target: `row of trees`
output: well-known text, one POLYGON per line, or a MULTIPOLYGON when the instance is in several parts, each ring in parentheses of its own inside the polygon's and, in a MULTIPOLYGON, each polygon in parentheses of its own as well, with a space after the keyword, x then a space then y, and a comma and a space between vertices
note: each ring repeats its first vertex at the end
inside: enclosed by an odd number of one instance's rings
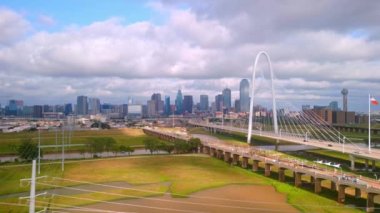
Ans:
POLYGON ((164 151, 170 154, 173 152, 178 153, 188 153, 197 152, 198 148, 198 147, 201 143, 201 142, 199 138, 193 138, 189 140, 189 142, 182 140, 177 139, 172 143, 161 141, 157 138, 153 137, 149 137, 143 140, 143 142, 146 150, 149 150, 151 154, 155 153, 153 152, 164 151))
MULTIPOLYGON (((192 138, 187 143, 186 141, 177 139, 173 143, 162 141, 155 137, 147 137, 143 142, 146 150, 149 150, 152 155, 155 152, 162 151, 166 152, 170 154, 174 152, 179 154, 182 153, 190 153, 197 152, 198 148, 201 143, 200 139, 196 138, 192 138)), ((106 152, 108 153, 112 152, 115 156, 119 153, 128 153, 129 155, 135 151, 133 147, 122 145, 118 145, 114 138, 110 137, 100 137, 98 138, 89 138, 85 146, 80 148, 79 150, 82 155, 86 153, 92 153, 95 157, 100 153, 106 152)), ((17 150, 19 158, 24 160, 29 161, 38 157, 38 145, 33 142, 32 138, 22 139, 21 145, 14 148, 17 150)), ((41 157, 43 156, 42 149, 41 151, 41 157)))

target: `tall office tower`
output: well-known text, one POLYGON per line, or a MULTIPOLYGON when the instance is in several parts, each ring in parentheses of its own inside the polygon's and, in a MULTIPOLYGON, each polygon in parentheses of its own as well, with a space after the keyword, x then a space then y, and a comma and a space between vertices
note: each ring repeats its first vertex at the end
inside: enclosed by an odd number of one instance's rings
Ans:
POLYGON ((165 115, 169 116, 171 113, 170 98, 170 96, 165 96, 165 102, 164 111, 165 115))
POLYGON ((124 104, 120 105, 122 106, 122 116, 125 117, 128 115, 128 104, 124 104))
POLYGON ((192 113, 193 103, 193 96, 189 95, 185 95, 183 101, 183 111, 185 112, 192 113))
POLYGON ((71 103, 68 103, 64 105, 64 113, 66 116, 73 113, 73 108, 71 103))
POLYGON ((249 93, 249 81, 246 79, 242 79, 240 83, 240 107, 239 112, 249 112, 249 93))
POLYGON ((147 103, 147 111, 148 117, 153 117, 157 116, 156 104, 154 100, 148 100, 147 103))
POLYGON ((223 107, 223 95, 221 94, 217 95, 215 97, 215 107, 216 111, 222 111, 223 107))
POLYGON ((347 112, 348 110, 347 100, 348 90, 346 88, 343 88, 342 92, 341 90, 341 94, 343 95, 343 111, 347 112))
POLYGON ((87 115, 88 113, 88 105, 87 96, 78 96, 77 99, 77 109, 76 114, 79 115, 87 115))
POLYGON ((234 109, 235 107, 235 112, 238 112, 236 113, 241 112, 241 105, 240 100, 235 100, 234 109))
POLYGON ((9 103, 5 113, 6 115, 21 116, 22 116, 24 104, 23 100, 9 100, 9 103))
POLYGON ((223 107, 227 109, 230 109, 231 107, 231 90, 229 88, 225 88, 223 91, 223 107))
POLYGON ((178 90, 178 91, 175 102, 176 110, 176 114, 179 115, 183 113, 183 99, 181 90, 178 90))
POLYGON ((208 111, 209 108, 208 95, 200 95, 200 111, 204 111, 202 112, 208 111))
POLYGON ((159 93, 154 93, 151 97, 151 101, 152 99, 155 103, 155 106, 156 114, 162 114, 164 110, 164 103, 161 99, 161 94, 159 93))
POLYGON ((33 117, 36 118, 42 118, 43 116, 43 106, 39 105, 34 105, 33 108, 33 117))
POLYGON ((100 100, 97 98, 89 98, 88 101, 88 110, 89 114, 93 115, 101 113, 100 112, 100 100))

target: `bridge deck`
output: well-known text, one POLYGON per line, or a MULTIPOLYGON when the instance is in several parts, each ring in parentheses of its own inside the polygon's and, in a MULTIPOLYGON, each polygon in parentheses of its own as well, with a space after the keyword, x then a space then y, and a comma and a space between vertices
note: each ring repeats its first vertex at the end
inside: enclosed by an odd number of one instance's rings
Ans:
MULTIPOLYGON (((273 139, 277 139, 293 143, 311 146, 314 147, 350 154, 359 158, 374 160, 380 160, 380 150, 376 150, 372 149, 371 152, 366 148, 359 147, 355 145, 351 144, 341 144, 343 143, 337 144, 336 142, 317 140, 309 139, 306 143, 303 139, 285 134, 278 135, 274 133, 270 132, 253 130, 251 135, 258 135, 269 138, 273 139)), ((213 128, 225 131, 235 132, 240 133, 246 134, 249 132, 245 129, 228 126, 223 126, 212 124, 203 123, 199 122, 189 121, 189 124, 209 128, 213 128)))

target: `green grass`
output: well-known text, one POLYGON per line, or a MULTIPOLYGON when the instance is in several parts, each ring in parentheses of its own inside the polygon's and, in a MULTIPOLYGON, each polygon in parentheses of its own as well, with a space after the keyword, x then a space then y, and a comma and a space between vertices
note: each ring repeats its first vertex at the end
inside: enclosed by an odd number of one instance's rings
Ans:
MULTIPOLYGON (((86 143, 89 139, 93 138, 104 137, 110 137, 114 139, 117 143, 117 145, 122 145, 134 147, 143 147, 143 140, 149 136, 142 133, 142 130, 140 135, 129 135, 124 132, 120 129, 111 129, 109 130, 94 130, 74 131, 73 130, 71 144, 82 144, 86 143)), ((0 133, 0 155, 15 154, 17 153, 16 149, 23 139, 28 138, 33 138, 33 142, 38 142, 38 131, 32 132, 8 133, 0 133)), ((54 145, 56 136, 54 132, 41 131, 41 145, 54 145)), ((69 147, 66 151, 77 151, 83 148, 80 147, 69 147)), ((45 153, 50 152, 54 152, 58 149, 54 148, 46 148, 43 150, 45 153)), ((58 144, 62 144, 62 136, 61 132, 58 132, 58 144)))
MULTIPOLYGON (((148 188, 152 187, 160 193, 168 190, 177 196, 185 196, 201 190, 232 184, 249 184, 272 185, 280 192, 286 195, 289 203, 298 209, 303 212, 360 212, 357 210, 340 206, 333 200, 321 197, 306 190, 296 188, 288 184, 278 182, 251 171, 231 166, 219 160, 199 155, 190 155, 170 156, 147 156, 120 158, 91 160, 85 160, 73 162, 68 162, 64 173, 60 173, 60 165, 44 165, 42 168, 42 175, 56 176, 70 179, 100 183, 118 181, 124 181, 139 186, 144 184, 148 184, 148 188), (169 188, 159 185, 153 183, 170 183, 169 188), (334 206, 334 208, 326 208, 326 206, 334 206)), ((26 178, 30 176, 30 165, 16 167, 0 167, 0 194, 4 194, 22 191, 28 191, 27 187, 19 187, 19 178, 26 178)), ((113 196, 106 196, 100 193, 84 193, 76 196, 83 198, 89 198, 103 200, 120 199, 113 196)), ((90 203, 89 201, 71 200, 61 198, 53 201, 57 203, 75 205, 84 205, 90 203)), ((59 182, 60 185, 73 185, 78 184, 68 181, 59 182)), ((0 212, 7 212, 10 208, 2 205, 0 212)), ((16 199, 11 199, 0 199, 0 202, 7 200, 10 202, 17 202, 16 199)), ((121 190, 111 191, 128 195, 129 193, 121 190)), ((150 192, 138 196, 153 196, 150 192)))

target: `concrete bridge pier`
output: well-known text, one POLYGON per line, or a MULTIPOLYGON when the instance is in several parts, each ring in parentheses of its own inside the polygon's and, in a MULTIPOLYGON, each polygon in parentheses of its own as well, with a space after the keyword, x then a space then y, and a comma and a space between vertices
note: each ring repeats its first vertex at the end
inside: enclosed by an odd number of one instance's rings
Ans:
POLYGON ((340 203, 344 203, 345 199, 345 190, 347 186, 343 185, 344 184, 339 184, 338 187, 338 202, 340 203))
POLYGON ((243 156, 242 159, 242 168, 246 169, 247 167, 248 169, 248 159, 250 158, 246 157, 243 156))
POLYGON ((210 155, 210 147, 206 146, 205 148, 204 146, 204 153, 210 155))
POLYGON ((198 153, 204 153, 204 147, 205 146, 202 145, 198 146, 198 153))
POLYGON ((238 165, 239 161, 239 155, 237 154, 233 154, 232 164, 234 165, 238 165))
POLYGON ((224 155, 223 157, 223 150, 217 150, 217 158, 219 159, 223 159, 224 155))
POLYGON ((359 188, 355 188, 355 198, 361 198, 361 190, 359 188))
POLYGON ((368 171, 368 167, 369 161, 368 159, 365 159, 365 170, 368 171))
POLYGON ((301 187, 302 185, 302 177, 303 173, 297 172, 295 172, 294 175, 295 186, 297 187, 301 187))
POLYGON ((367 196, 367 203, 366 212, 374 212, 375 208, 374 207, 374 197, 377 195, 373 193, 368 193, 367 196))
POLYGON ((230 163, 231 155, 231 153, 229 152, 225 152, 224 155, 224 161, 228 163, 230 163))
POLYGON ((257 160, 253 160, 252 169, 252 171, 257 172, 259 167, 259 161, 257 160))
POLYGON ((216 149, 215 148, 211 148, 210 150, 210 154, 212 157, 216 157, 216 149))
POLYGON ((337 189, 336 183, 332 181, 331 180, 330 188, 331 190, 336 191, 337 189))
POLYGON ((278 180, 282 182, 285 182, 285 170, 287 169, 279 167, 278 170, 278 180))
POLYGON ((269 177, 271 172, 271 164, 267 163, 265 163, 265 173, 264 173, 266 177, 269 177))
POLYGON ((351 164, 351 165, 350 169, 353 170, 355 170, 355 157, 354 156, 350 154, 349 156, 351 164))
POLYGON ((322 183, 323 179, 321 178, 314 178, 314 192, 316 193, 320 193, 322 190, 322 183))
POLYGON ((314 184, 315 180, 316 179, 312 176, 310 176, 310 183, 313 184, 314 184))

